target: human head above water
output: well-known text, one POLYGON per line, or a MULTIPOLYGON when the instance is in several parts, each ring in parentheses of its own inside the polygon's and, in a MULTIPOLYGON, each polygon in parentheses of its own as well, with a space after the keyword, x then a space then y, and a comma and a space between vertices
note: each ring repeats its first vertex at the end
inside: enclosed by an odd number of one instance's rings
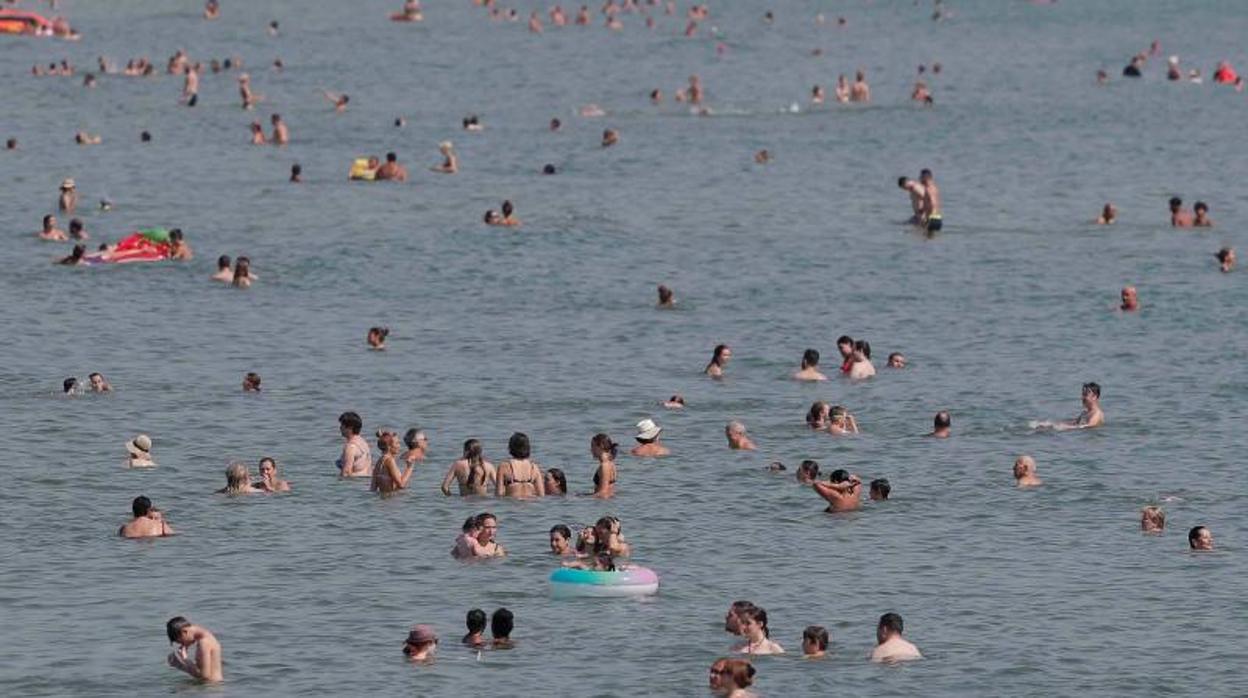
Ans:
POLYGON ((145 517, 152 509, 152 502, 147 496, 137 496, 132 503, 132 511, 135 518, 145 517))
POLYGON ((353 435, 358 435, 362 429, 363 423, 361 417, 356 413, 352 411, 348 411, 341 414, 338 420, 340 424, 340 428, 353 435))
POLYGON ((510 437, 508 444, 508 451, 511 457, 517 459, 526 459, 530 458, 531 452, 531 447, 529 438, 525 433, 517 432, 510 437))
POLYGON ((509 638, 514 628, 514 614, 509 610, 505 608, 499 608, 493 614, 491 618, 491 633, 494 639, 504 639, 509 638))

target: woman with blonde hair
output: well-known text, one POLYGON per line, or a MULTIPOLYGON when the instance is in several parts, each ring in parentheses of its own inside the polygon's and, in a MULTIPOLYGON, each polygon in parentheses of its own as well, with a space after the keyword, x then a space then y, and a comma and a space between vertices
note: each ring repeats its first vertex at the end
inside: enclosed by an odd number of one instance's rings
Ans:
POLYGON ((440 165, 431 168, 431 171, 441 173, 450 174, 454 174, 458 172, 458 157, 451 141, 444 141, 439 144, 439 151, 442 155, 444 159, 440 165))
POLYGON ((256 493, 261 491, 252 486, 248 466, 240 462, 234 462, 228 466, 226 472, 227 486, 217 492, 233 496, 235 495, 256 493))
POLYGON ((414 469, 414 463, 407 463, 405 469, 401 473, 397 465, 397 457, 399 449, 399 439, 397 434, 391 431, 379 430, 376 435, 378 448, 382 454, 373 469, 370 490, 383 495, 389 494, 407 487, 414 469))

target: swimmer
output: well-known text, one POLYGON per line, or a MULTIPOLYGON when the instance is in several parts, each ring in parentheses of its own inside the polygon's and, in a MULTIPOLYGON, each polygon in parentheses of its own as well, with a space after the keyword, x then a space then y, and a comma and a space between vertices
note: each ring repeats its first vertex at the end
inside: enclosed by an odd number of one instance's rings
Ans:
POLYGON ((439 151, 443 157, 443 162, 439 165, 431 168, 432 171, 447 174, 454 174, 458 172, 459 168, 457 155, 453 149, 453 145, 451 141, 444 141, 439 144, 439 151))
POLYGON ((201 626, 191 624, 186 618, 178 616, 168 620, 166 628, 168 638, 175 646, 174 651, 168 655, 167 661, 170 666, 186 673, 199 681, 206 683, 219 683, 224 679, 222 666, 223 662, 221 645, 212 633, 201 626), (195 647, 195 658, 191 659, 188 651, 191 647, 195 647))
POLYGON ((770 152, 766 149, 758 150, 754 155, 754 161, 758 164, 767 164, 774 159, 770 152))
POLYGON ((245 110, 251 110, 260 99, 252 92, 249 75, 243 72, 238 78, 240 98, 241 98, 241 107, 245 110))
POLYGON ((423 430, 416 427, 412 427, 407 430, 403 438, 403 442, 407 450, 402 457, 406 463, 415 463, 422 462, 425 458, 428 447, 428 440, 427 436, 423 430))
POLYGON ((591 440, 591 456, 598 461, 598 465, 593 476, 594 488, 593 497, 603 499, 610 498, 614 496, 617 479, 617 470, 615 462, 618 452, 618 444, 612 441, 606 433, 598 433, 591 440))
POLYGON ((731 649, 735 653, 754 655, 761 655, 784 654, 784 649, 780 644, 770 639, 769 632, 767 614, 765 610, 756 606, 744 610, 740 614, 740 624, 741 634, 745 642, 731 649))
POLYGON ((78 380, 76 377, 69 377, 64 380, 62 385, 64 394, 69 395, 75 395, 80 394, 78 380))
POLYGON ((420 0, 405 0, 402 10, 399 13, 390 15, 390 19, 394 21, 413 22, 419 22, 423 21, 423 13, 420 0))
POLYGON ((1039 486, 1043 483, 1036 475, 1036 464, 1034 459, 1028 455, 1021 455, 1015 461, 1013 465, 1013 474, 1018 488, 1027 488, 1039 486))
POLYGON ((648 417, 636 423, 637 432, 635 439, 639 444, 629 451, 632 456, 642 458, 657 458, 664 457, 670 454, 670 450, 660 443, 659 437, 663 429, 648 417))
POLYGON ((1118 309, 1123 312, 1137 312, 1140 308, 1137 291, 1134 286, 1125 286, 1121 292, 1121 302, 1118 309))
POLYGON ((195 66, 187 65, 183 67, 184 79, 184 86, 182 94, 182 101, 189 106, 195 106, 197 103, 197 96, 199 85, 199 72, 198 63, 195 66))
POLYGON ((1107 202, 1104 206, 1101 213, 1095 222, 1099 225, 1111 225, 1116 222, 1117 210, 1115 206, 1111 203, 1107 202))
POLYGON ((860 433, 856 419, 844 406, 836 405, 830 408, 828 420, 828 432, 834 435, 847 435, 860 433))
POLYGON ((575 557, 575 552, 571 546, 571 540, 572 534, 570 529, 565 525, 559 524, 552 527, 549 532, 549 542, 551 554, 560 557, 575 557))
POLYGON ((484 215, 483 220, 486 225, 495 226, 504 226, 502 215, 493 209, 488 209, 484 215))
POLYGON ((240 462, 230 463, 226 470, 227 483, 225 488, 217 491, 217 493, 233 496, 237 495, 258 493, 262 491, 252 486, 248 465, 240 462))
POLYGON ((951 435, 951 415, 946 411, 940 411, 935 416, 933 422, 933 431, 928 435, 935 438, 949 438, 951 435))
POLYGON ((723 377, 724 373, 724 368, 731 358, 732 354, 730 347, 725 344, 720 344, 714 348, 712 358, 704 370, 704 374, 715 379, 719 379, 723 377))
POLYGON ((661 90, 657 88, 651 90, 649 94, 649 99, 651 104, 656 106, 662 104, 663 100, 663 94, 661 90))
POLYGON ((381 454, 373 469, 370 484, 370 491, 375 491, 382 495, 390 494, 401 489, 406 489, 414 469, 414 463, 408 461, 404 470, 400 472, 397 462, 399 443, 398 435, 393 432, 380 430, 376 434, 378 447, 381 454))
POLYGON ((86 247, 82 244, 76 244, 72 250, 70 255, 59 259, 55 263, 59 265, 72 266, 77 266, 86 264, 86 247))
POLYGON ((531 12, 528 22, 528 28, 531 33, 539 34, 543 33, 543 24, 537 11, 535 10, 531 12))
POLYGON ((465 131, 475 132, 484 131, 484 126, 477 115, 473 114, 464 118, 462 121, 462 126, 465 131))
POLYGON ((1193 223, 1192 215, 1182 207, 1182 199, 1178 197, 1172 197, 1169 201, 1169 208, 1171 215, 1171 223, 1172 227, 1191 227, 1193 223))
POLYGON ((497 482, 497 473, 493 465, 483 458, 481 442, 476 439, 468 439, 463 443, 462 457, 454 462, 448 470, 441 484, 441 492, 447 496, 451 495, 450 483, 457 482, 460 496, 467 496, 471 495, 486 496, 490 494, 491 484, 497 482))
POLYGON ((250 274, 250 261, 248 257, 241 256, 236 259, 231 284, 237 288, 249 288, 255 277, 250 274))
POLYGON ((907 361, 904 355, 899 352, 894 352, 889 354, 886 365, 887 368, 902 369, 906 368, 907 361))
POLYGON ((605 553, 615 557, 631 557, 631 547, 624 539, 622 535, 622 524, 619 519, 613 516, 604 516, 597 521, 594 527, 594 536, 593 551, 595 555, 605 553))
POLYGON ((1070 422, 1066 423, 1067 428, 1093 428, 1102 426, 1104 422, 1104 415, 1099 403, 1101 391, 1100 387, 1095 381, 1083 384, 1081 391, 1081 401, 1084 408, 1080 415, 1070 422))
POLYGON ((604 148, 610 147, 616 145, 619 141, 619 132, 615 129, 605 129, 602 135, 601 146, 604 148))
POLYGON ((498 528, 497 518, 491 513, 485 512, 473 517, 470 523, 466 522, 465 527, 465 532, 457 541, 457 546, 453 553, 456 558, 463 559, 485 557, 501 557, 506 555, 504 548, 495 540, 498 528), (472 535, 468 535, 469 530, 476 532, 472 535))
POLYGON ((1096 81, 1098 85, 1103 85, 1108 84, 1109 80, 1108 73, 1103 69, 1098 69, 1096 73, 1096 81))
POLYGON ((547 163, 542 167, 541 174, 546 175, 553 175, 557 174, 557 170, 555 165, 551 163, 547 163))
POLYGON ((811 103, 816 105, 825 103, 825 90, 821 85, 815 84, 811 90, 811 103))
POLYGON ((920 176, 920 182, 924 188, 924 207, 922 217, 922 221, 928 233, 933 234, 940 231, 943 227, 943 223, 940 191, 934 180, 934 177, 930 169, 922 169, 920 176))
POLYGON ((291 166, 289 181, 291 183, 302 183, 302 168, 300 164, 296 163, 291 166))
POLYGON ((128 454, 126 462, 126 467, 131 468, 151 468, 157 465, 152 458, 151 450, 152 448, 152 440, 145 434, 140 434, 124 444, 128 454))
POLYGON ((1164 532, 1165 522, 1165 513, 1159 506, 1146 506, 1141 511, 1141 530, 1145 533, 1154 533, 1159 534, 1164 532))
POLYGON ((98 372, 93 372, 88 375, 89 390, 93 393, 103 393, 112 392, 112 387, 104 377, 98 372))
POLYGON ((386 162, 376 169, 374 176, 375 180, 388 180, 404 182, 408 180, 408 172, 403 166, 397 163, 397 154, 389 151, 386 155, 386 162))
POLYGON ((728 423, 725 428, 725 434, 730 450, 756 450, 756 445, 747 435, 745 426, 740 422, 735 420, 728 423))
POLYGON ((338 419, 340 427, 340 434, 344 440, 343 448, 337 463, 341 478, 366 477, 371 476, 371 454, 369 444, 359 435, 363 425, 362 418, 356 413, 351 411, 342 413, 338 419))
POLYGON ((552 25, 561 27, 567 25, 567 17, 560 5, 556 4, 549 11, 549 15, 552 25))
POLYGON ((847 376, 852 380, 864 380, 872 377, 876 375, 876 371, 873 365, 870 361, 870 344, 864 340, 856 340, 854 343, 854 349, 851 356, 852 362, 847 376))
POLYGON ((203 14, 204 20, 213 20, 218 18, 220 14, 219 4, 218 0, 207 0, 203 14))
POLYGON ((333 104, 336 113, 341 113, 345 111, 350 100, 349 95, 336 93, 325 90, 321 91, 326 100, 333 104))
POLYGON ((514 647, 514 642, 509 638, 514 628, 514 614, 506 608, 499 608, 491 615, 491 649, 510 649, 514 647))
POLYGON ((847 374, 851 371, 853 364, 854 340, 850 337, 846 335, 842 335, 837 340, 837 347, 842 359, 840 370, 842 374, 847 374))
POLYGON ((258 467, 260 479, 253 484, 254 489, 270 493, 290 491, 291 487, 289 482, 280 478, 278 474, 277 462, 272 457, 265 457, 260 459, 258 467))
POLYGON ((1188 538, 1190 549, 1194 551, 1214 551, 1214 543, 1212 535, 1209 529, 1202 525, 1191 528, 1188 534, 1188 538))
POLYGON ((414 625, 404 642, 403 652, 411 662, 432 662, 438 643, 437 634, 431 626, 423 624, 414 625))
POLYGON ((684 409, 686 405, 686 402, 682 395, 678 394, 674 394, 667 400, 663 401, 662 405, 665 409, 674 410, 684 409))
POLYGON ((274 145, 283 146, 289 144, 289 132, 287 127, 280 114, 276 114, 271 115, 272 135, 271 140, 274 145))
POLYGON ((837 103, 846 103, 850 101, 850 87, 845 75, 841 73, 838 78, 834 93, 837 103))
POLYGON ((877 628, 877 645, 869 656, 872 662, 894 663, 896 662, 923 659, 917 647, 904 638, 903 634, 904 624, 902 617, 898 614, 889 612, 881 616, 877 628))
POLYGON ((42 218, 42 230, 35 234, 39 239, 49 241, 66 241, 69 239, 66 232, 56 227, 57 221, 54 215, 48 214, 42 218))
POLYGON ((919 80, 914 84, 910 98, 913 101, 923 102, 927 103, 932 101, 932 96, 926 82, 919 80))
POLYGON ((58 207, 60 211, 72 214, 76 209, 78 198, 75 182, 72 178, 66 178, 60 185, 58 201, 58 207))
POLYGON ((1179 65, 1179 60, 1178 56, 1172 55, 1168 58, 1167 65, 1167 80, 1172 81, 1177 81, 1182 79, 1182 74, 1179 65))
POLYGON ((102 137, 98 135, 94 135, 90 134, 85 131, 80 130, 75 133, 75 142, 80 145, 93 145, 102 143, 102 137))
POLYGON ((898 186, 909 194, 912 207, 913 214, 909 221, 912 225, 917 225, 921 223, 923 217, 924 207, 924 198, 925 192, 923 186, 916 181, 903 176, 898 178, 898 186))
POLYGON ((482 648, 485 644, 485 640, 483 636, 487 621, 487 617, 484 611, 480 609, 472 609, 466 615, 466 625, 468 632, 461 640, 461 644, 473 648, 482 648))
POLYGON ((1192 222, 1192 227, 1213 227, 1214 223, 1208 216, 1208 207, 1206 203, 1202 201, 1196 201, 1193 207, 1194 215, 1192 222))
POLYGON ((829 634, 826 629, 820 626, 812 625, 804 629, 801 642, 803 658, 808 659, 818 659, 825 657, 829 641, 829 634))
POLYGON ((153 507, 150 499, 145 496, 138 496, 132 502, 133 519, 121 526, 117 534, 124 538, 140 538, 163 537, 174 535, 173 529, 166 523, 160 510, 153 507))
POLYGON ((805 418, 806 423, 809 428, 817 430, 821 430, 826 429, 830 416, 830 405, 825 401, 816 401, 811 405, 805 418))
POLYGON ((859 489, 861 484, 860 478, 856 475, 852 475, 843 469, 837 469, 831 473, 827 483, 816 481, 811 483, 814 490, 829 503, 825 511, 829 513, 847 512, 859 509, 861 504, 859 489))
POLYGON ((552 118, 549 123, 549 130, 552 132, 556 132, 560 131, 562 126, 561 121, 557 118, 552 118))
POLYGON ((251 134, 250 144, 254 145, 266 145, 267 141, 261 123, 258 121, 253 121, 249 127, 251 134))
POLYGON ((853 102, 859 102, 866 103, 870 101, 870 88, 865 78, 865 74, 863 70, 858 70, 854 81, 850 87, 849 99, 853 102))
POLYGON ((499 465, 497 471, 496 495, 500 497, 526 498, 533 497, 544 498, 544 479, 539 468, 531 460, 531 445, 528 437, 525 433, 516 432, 510 437, 508 447, 510 458, 499 465))
POLYGON ((657 308, 664 309, 669 309, 675 307, 674 293, 670 287, 661 284, 657 287, 658 299, 657 308))
POLYGON ((194 257, 190 245, 185 242, 183 231, 179 228, 175 228, 169 231, 169 242, 170 246, 169 259, 179 261, 189 261, 194 257))
POLYGON ((813 484, 819 478, 819 466, 817 462, 813 460, 803 460, 800 464, 796 472, 796 479, 799 484, 813 484))
POLYGON ((820 355, 818 351, 814 349, 806 349, 801 359, 800 370, 794 373, 792 378, 801 381, 827 381, 827 376, 818 371, 818 366, 820 355))
POLYGON ((385 351, 385 342, 390 331, 387 327, 375 327, 369 328, 366 338, 369 348, 375 351, 385 351))
POLYGON ((753 603, 745 600, 739 600, 732 603, 725 617, 724 630, 730 634, 737 636, 741 636, 741 614, 747 610, 755 607, 753 603))
POLYGON ((891 485, 888 479, 884 478, 876 478, 870 482, 869 489, 869 499, 873 501, 888 501, 891 491, 891 485))
POLYGON ((218 259, 218 265, 217 270, 210 278, 213 280, 228 283, 233 281, 232 261, 230 255, 221 255, 218 259))
POLYGON ((718 659, 710 668, 709 686, 714 695, 729 698, 754 698, 755 694, 747 689, 753 684, 756 669, 749 661, 738 659, 718 659))
POLYGON ((270 37, 274 37, 278 36, 279 30, 279 23, 277 20, 273 20, 269 23, 267 31, 270 37))
POLYGON ((1236 260, 1235 250, 1230 247, 1223 247, 1214 255, 1219 263, 1221 272, 1226 273, 1231 272, 1235 266, 1236 260))

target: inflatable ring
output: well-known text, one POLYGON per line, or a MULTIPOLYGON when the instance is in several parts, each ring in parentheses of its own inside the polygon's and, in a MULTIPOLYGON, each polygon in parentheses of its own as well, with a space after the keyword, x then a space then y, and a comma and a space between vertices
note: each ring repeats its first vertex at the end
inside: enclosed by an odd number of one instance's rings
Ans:
POLYGON ((623 570, 613 571, 601 571, 571 568, 561 568, 551 573, 550 578, 553 594, 558 597, 618 597, 651 595, 657 593, 660 578, 654 571, 643 567, 631 567, 623 570))

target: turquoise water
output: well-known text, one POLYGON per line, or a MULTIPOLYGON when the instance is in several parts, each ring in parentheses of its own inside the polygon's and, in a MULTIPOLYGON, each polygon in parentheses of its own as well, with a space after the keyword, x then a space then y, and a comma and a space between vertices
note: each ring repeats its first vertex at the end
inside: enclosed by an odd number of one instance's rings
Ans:
POLYGON ((399 2, 226 3, 220 22, 199 21, 200 3, 61 3, 85 39, 75 43, 0 37, 0 136, 19 138, 20 150, 0 152, 0 203, 10 240, 2 249, 1 443, 12 477, 0 497, 0 690, 11 695, 132 695, 181 690, 187 683, 165 665, 164 620, 182 613, 216 631, 226 650, 226 694, 366 694, 703 695, 708 665, 732 644, 720 625, 729 602, 745 597, 768 609, 773 636, 793 652, 806 624, 828 626, 834 649, 827 662, 758 658, 760 695, 1243 695, 1245 654, 1243 425, 1247 416, 1242 273, 1217 274, 1213 251, 1242 244, 1245 93, 1163 80, 1166 54, 1210 74, 1220 58, 1247 70, 1248 13, 1235 2, 951 3, 952 19, 933 24, 929 4, 784 2, 713 7, 719 39, 683 39, 683 17, 662 18, 653 33, 629 15, 625 32, 570 27, 535 37, 462 1, 428 6, 422 26, 385 22, 399 2), (590 490, 589 438, 600 430, 630 444, 633 423, 650 415, 662 424, 673 456, 657 464, 622 458, 616 500, 476 501, 442 497, 436 486, 465 438, 480 438, 495 462, 515 429, 532 436, 538 462, 566 470, 575 493, 590 490), (661 594, 650 600, 551 600, 546 530, 618 514, 639 562, 662 575, 661 594), (76 178, 92 240, 114 240, 140 225, 182 226, 197 255, 190 264, 68 269, 46 264, 69 248, 32 237, 64 177, 76 178), (374 428, 424 426, 433 446, 407 494, 384 501, 335 476, 338 413, 351 408, 374 428), (204 75, 198 108, 178 107, 180 78, 103 76, 91 91, 77 78, 30 78, 30 65, 68 58, 81 68, 147 54, 159 67, 180 46, 198 60, 242 56, 264 101, 254 113, 240 111, 233 74, 204 75), (817 496, 763 467, 807 459, 893 482, 893 501, 830 517, 817 496), (832 370, 838 334, 868 338, 881 373, 866 384, 798 385, 787 379, 807 346, 820 349, 832 370), (944 190, 946 232, 930 241, 904 228, 909 206, 895 179, 930 166, 944 190), (228 461, 276 457, 293 494, 231 501, 215 494, 228 461), (487 509, 499 515, 506 562, 463 567, 446 555, 465 516, 487 509), (455 646, 468 608, 514 610, 518 649, 475 657, 455 646), (928 661, 890 670, 865 663, 879 614, 897 610, 928 661), (1109 425, 1094 433, 1036 434, 1027 423, 1076 415, 1081 382, 1100 382, 1109 425), (148 494, 182 535, 137 544, 113 536, 135 495, 148 494), (808 108, 809 88, 863 66, 873 84, 872 106, 808 108), (808 433, 801 419, 816 398, 849 406, 866 433, 849 440, 808 433), (406 186, 347 183, 351 158, 391 150, 413 170, 406 186), (398 651, 409 625, 431 622, 445 641, 432 667, 410 667, 398 651), (208 282, 217 254, 249 255, 260 281, 245 293, 208 282), (1213 230, 1170 230, 1164 201, 1174 194, 1210 202, 1213 230), (287 149, 249 147, 246 124, 276 111, 291 125, 287 149), (123 443, 139 431, 153 436, 157 470, 122 470, 123 443), (695 118, 669 98, 696 71, 715 115, 695 118), (99 369, 117 393, 64 399, 59 381, 99 369), (916 64, 940 61, 931 110, 907 102, 916 64), (761 448, 751 455, 727 451, 721 432, 728 419, 742 419, 761 448), (1020 452, 1035 456, 1044 488, 1014 490, 1009 466, 1020 452), (1169 530, 1158 538, 1138 533, 1138 509, 1165 499, 1169 530), (428 173, 440 140, 454 139, 463 169, 455 178, 428 173), (1157 38, 1163 46, 1139 82, 1117 77, 1128 58, 1157 38), (482 227, 481 214, 506 198, 516 202, 520 230, 482 227), (1219 552, 1192 556, 1182 534, 1196 523, 1211 526, 1219 552), (718 342, 735 350, 724 382, 699 374, 718 342), (953 413, 955 438, 940 442, 922 438, 938 409, 953 413), (1129 317, 1112 312, 1120 287, 1136 284, 1145 309, 1129 317), (1120 223, 1109 230, 1087 224, 1108 199, 1120 207, 1120 223), (653 310, 655 284, 675 287, 680 311, 653 310), (387 353, 365 350, 370 325, 391 327, 387 353), (349 92, 350 110, 335 115, 318 90, 349 92), (262 396, 238 391, 245 371, 263 374, 262 396), (690 409, 666 413, 656 403, 680 391, 690 409), (73 145, 78 128, 104 136, 99 147, 73 145), (905 352, 910 369, 883 370, 889 351, 905 352), (458 129, 467 113, 481 114, 483 133, 458 129), (597 147, 606 127, 620 129, 619 147, 597 147), (304 165, 305 185, 285 183, 293 161, 304 165), (602 105, 607 118, 576 117, 586 103, 602 105), (657 86, 670 100, 656 109, 645 98, 657 86), (763 147, 777 158, 762 168, 751 157, 763 147))

